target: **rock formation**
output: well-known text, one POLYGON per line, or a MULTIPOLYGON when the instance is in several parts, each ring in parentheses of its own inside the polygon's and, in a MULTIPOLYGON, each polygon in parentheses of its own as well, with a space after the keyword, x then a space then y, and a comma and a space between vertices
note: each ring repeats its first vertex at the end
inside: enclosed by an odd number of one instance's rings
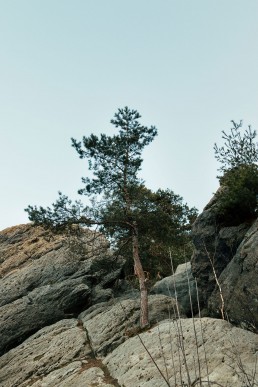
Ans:
MULTIPOLYGON (((149 296, 150 326, 143 331, 139 329, 140 312, 139 293, 137 289, 131 289, 123 277, 124 259, 113 255, 103 235, 85 229, 75 236, 53 235, 41 228, 23 224, 0 232, 0 358, 0 387, 86 387, 153 387, 202 385, 215 384, 234 387, 253 386, 258 383, 258 373, 256 369, 258 350, 258 337, 256 333, 238 328, 223 320, 212 318, 185 318, 189 298, 188 283, 194 300, 196 296, 190 264, 180 266, 173 278, 164 279, 155 285, 155 293, 149 296), (168 289, 172 281, 176 283, 178 303, 168 289)), ((234 303, 234 299, 242 289, 245 295, 244 304, 254 314, 257 298, 257 229, 256 222, 244 237, 233 236, 233 229, 212 234, 209 223, 205 226, 205 217, 209 219, 206 212, 195 225, 197 247, 202 245, 201 232, 203 228, 206 242, 210 242, 208 249, 216 244, 211 237, 220 238, 220 259, 229 249, 229 240, 234 240, 236 253, 228 261, 219 278, 228 300, 227 306, 232 322, 238 308, 234 303), (233 286, 234 282, 238 287, 239 291, 233 286), (237 247, 241 238, 243 242, 237 247)), ((205 250, 201 250, 200 261, 196 252, 193 262, 195 273, 200 273, 203 300, 208 295, 207 304, 215 316, 219 301, 211 271, 205 278, 205 269, 199 264, 205 262, 205 250), (206 293, 204 283, 210 288, 206 293), (209 277, 213 284, 209 286, 209 277)), ((243 327, 250 329, 250 321, 245 308, 239 315, 243 327)), ((244 234, 244 227, 234 230, 244 234)))
POLYGON ((216 286, 216 280, 214 274, 216 272, 217 279, 230 261, 231 261, 246 233, 250 227, 249 223, 231 227, 224 227, 217 223, 217 197, 216 194, 198 217, 193 226, 192 231, 192 235, 194 246, 194 252, 191 261, 193 276, 197 279, 198 283, 199 294, 200 302, 202 307, 207 307, 209 297, 216 286))
POLYGON ((207 308, 205 313, 209 316, 228 319, 236 325, 258 332, 258 234, 257 230, 258 224, 256 220, 253 224, 248 222, 232 227, 226 227, 216 222, 217 214, 217 197, 216 194, 197 219, 193 227, 193 241, 195 249, 191 260, 193 275, 197 280, 201 304, 202 308, 207 308))
POLYGON ((108 300, 112 297, 115 284, 123 266, 123 260, 119 258, 114 259, 107 249, 107 243, 101 235, 86 231, 82 232, 79 238, 69 238, 58 235, 52 235, 41 228, 28 225, 23 225, 4 230, 0 236, 0 270, 1 275, 0 282, 0 354, 21 342, 38 329, 62 319, 75 316, 81 311, 97 302, 108 300))
POLYGON ((195 281, 193 277, 191 267, 191 263, 187 261, 187 263, 179 265, 173 275, 166 277, 159 281, 154 285, 152 289, 152 293, 157 294, 163 294, 177 299, 185 315, 189 317, 198 312, 198 307, 196 285, 195 281))
MULTIPOLYGON (((107 355, 102 355, 103 342, 99 340, 99 331, 95 330, 90 333, 75 319, 63 320, 40 330, 17 347, 8 352, 0 358, 0 387, 23 387, 27 386, 40 387, 83 387, 87 386, 104 387, 118 386, 131 387, 148 387, 189 386, 189 381, 198 387, 200 380, 206 385, 208 381, 214 385, 241 387, 257 379, 257 375, 253 377, 258 347, 258 335, 232 326, 225 321, 207 318, 201 319, 162 320, 159 324, 143 333, 129 337, 122 328, 121 333, 125 336, 123 343, 114 347, 106 345, 107 355)), ((108 343, 112 338, 111 328, 108 335, 101 335, 108 343)))
MULTIPOLYGON (((93 351, 96 356, 104 356, 125 341, 128 337, 133 336, 140 331, 139 327, 140 315, 140 308, 139 297, 136 299, 127 299, 117 298, 107 303, 103 303, 93 306, 82 313, 78 317, 87 332, 90 339, 93 351)), ((177 314, 175 301, 173 298, 162 295, 153 295, 149 297, 149 320, 151 325, 155 325, 159 322, 170 317, 175 319, 177 314)))
POLYGON ((195 385, 199 386, 201 381, 203 385, 213 385, 241 387, 249 384, 243 384, 245 376, 239 366, 240 360, 243 362, 245 371, 251 381, 255 367, 258 345, 258 335, 233 327, 225 321, 207 318, 202 319, 183 319, 179 321, 164 321, 156 327, 141 335, 141 342, 138 337, 134 337, 124 343, 108 355, 103 361, 113 377, 117 378, 119 385, 127 387, 140 387, 191 386, 195 385), (167 385, 165 378, 169 383, 167 385))
MULTIPOLYGON (((220 282, 222 296, 225 304, 224 307, 226 313, 231 322, 237 325, 255 332, 258 333, 258 219, 247 232, 235 255, 219 277, 219 284, 220 282)), ((215 288, 208 302, 210 313, 215 316, 220 316, 221 299, 219 289, 215 288)))

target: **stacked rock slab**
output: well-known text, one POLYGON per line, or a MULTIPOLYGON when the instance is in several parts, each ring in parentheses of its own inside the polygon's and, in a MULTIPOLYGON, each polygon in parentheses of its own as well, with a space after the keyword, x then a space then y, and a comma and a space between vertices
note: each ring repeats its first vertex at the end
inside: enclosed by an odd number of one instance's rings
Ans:
MULTIPOLYGON (((258 219, 246 234, 236 253, 233 258, 221 274, 219 278, 226 316, 234 324, 253 331, 257 333, 258 331, 258 219)), ((213 292, 209 300, 209 310, 213 316, 219 316, 221 304, 221 295, 217 287, 213 292)))
MULTIPOLYGON (((258 345, 258 335, 232 326, 225 321, 207 318, 199 319, 164 320, 145 332, 128 336, 125 329, 109 329, 103 334, 96 329, 90 329, 90 332, 75 319, 63 320, 40 330, 18 346, 12 349, 0 358, 0 387, 69 387, 73 386, 80 387, 90 386, 101 387, 155 387, 201 385, 214 385, 239 387, 256 385, 258 381, 255 371, 258 345), (118 331, 124 337, 123 341, 114 346, 106 346, 107 352, 106 356, 102 353, 103 341, 99 340, 99 333, 106 342, 111 342, 115 332, 117 338, 118 331)), ((104 327, 106 314, 99 309, 94 318, 92 314, 84 324, 93 327, 94 319, 98 318, 104 327)), ((132 305, 124 303, 128 312, 132 305)), ((123 313, 117 306, 117 313, 123 313)))
POLYGON ((192 229, 192 235, 194 247, 194 252, 191 261, 193 276, 197 279, 199 292, 200 303, 202 308, 207 308, 209 298, 216 286, 215 272, 218 279, 224 269, 225 269, 236 253, 238 247, 242 241, 251 224, 246 223, 237 226, 227 227, 223 227, 222 225, 217 223, 217 196, 216 194, 198 217, 195 222, 192 229))
MULTIPOLYGON (((0 387, 82 387, 86 386, 107 387, 158 387, 209 384, 239 387, 258 384, 257 364, 258 344, 258 335, 233 326, 226 321, 210 318, 187 318, 178 318, 178 305, 173 297, 159 294, 149 296, 150 326, 143 331, 139 328, 140 312, 139 292, 123 288, 124 293, 116 298, 121 290, 119 283, 126 283, 120 278, 124 260, 113 257, 104 238, 87 230, 74 239, 47 233, 42 229, 24 225, 8 229, 0 233, 0 340, 2 355, 0 359, 0 387)), ((245 300, 253 312, 257 301, 255 279, 257 271, 258 227, 256 222, 249 231, 228 266, 231 284, 224 287, 232 301, 232 314, 235 294, 233 283, 243 288, 248 296, 245 300), (240 273, 244 273, 242 282, 240 273)), ((224 271, 219 278, 223 280, 224 271)), ((214 297, 214 309, 217 302, 214 297)))
POLYGON ((100 234, 96 234, 88 230, 82 231, 80 236, 70 237, 50 234, 40 227, 33 227, 29 224, 13 227, 0 232, 0 338, 0 354, 15 346, 39 329, 62 319, 77 316, 79 312, 85 309, 94 303, 107 300, 112 297, 114 286, 121 272, 124 261, 120 258, 114 259, 109 251, 107 242, 100 234))
POLYGON ((191 263, 187 262, 178 266, 174 274, 170 276, 166 277, 161 280, 156 282, 152 289, 152 293, 157 294, 163 294, 175 298, 179 303, 183 311, 186 316, 191 317, 194 312, 194 314, 198 313, 198 302, 197 297, 196 284, 192 274, 191 263))

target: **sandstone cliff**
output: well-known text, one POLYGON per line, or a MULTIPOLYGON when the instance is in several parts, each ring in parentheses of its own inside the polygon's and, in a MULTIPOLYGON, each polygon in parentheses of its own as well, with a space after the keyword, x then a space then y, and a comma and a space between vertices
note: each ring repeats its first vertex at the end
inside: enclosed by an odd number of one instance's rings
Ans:
POLYGON ((195 247, 191 262, 192 266, 193 276, 197 279, 201 304, 203 308, 206 308, 206 315, 222 318, 222 311, 225 318, 229 318, 230 322, 258 333, 258 224, 258 220, 251 222, 243 223, 233 227, 224 227, 216 221, 217 215, 217 198, 216 194, 197 219, 192 229, 194 247, 195 247))
POLYGON ((39 329, 64 318, 77 316, 80 311, 99 301, 104 301, 110 298, 113 294, 114 285, 123 267, 123 262, 121 258, 113 259, 107 248, 107 243, 101 235, 86 231, 82 232, 80 236, 68 238, 60 235, 53 235, 39 227, 33 227, 29 225, 22 225, 4 230, 0 235, 0 304, 1 308, 0 321, 0 354, 21 342, 39 329))
MULTIPOLYGON (((105 387, 118 386, 131 387, 196 386, 212 384, 241 387, 257 383, 256 366, 258 347, 258 334, 235 327, 226 321, 210 318, 186 318, 189 291, 187 286, 190 282, 193 303, 198 304, 190 264, 177 271, 178 294, 173 293, 170 283, 175 283, 173 278, 156 287, 159 291, 149 296, 150 327, 143 332, 139 331, 140 304, 138 291, 130 288, 123 276, 124 258, 113 256, 105 239, 99 234, 86 230, 75 236, 67 237, 51 234, 39 227, 20 225, 0 232, 0 348, 0 387, 32 386, 37 387, 84 387, 99 386, 105 387), (182 307, 176 301, 177 295, 182 307)), ((245 238, 234 256, 239 262, 239 252, 249 258, 243 266, 250 271, 257 267, 255 230, 255 224, 245 238)), ((216 294, 211 289, 209 298, 217 308, 216 294)), ((234 297, 231 286, 228 286, 229 297, 234 297)), ((247 285, 250 293, 251 284, 247 285)))

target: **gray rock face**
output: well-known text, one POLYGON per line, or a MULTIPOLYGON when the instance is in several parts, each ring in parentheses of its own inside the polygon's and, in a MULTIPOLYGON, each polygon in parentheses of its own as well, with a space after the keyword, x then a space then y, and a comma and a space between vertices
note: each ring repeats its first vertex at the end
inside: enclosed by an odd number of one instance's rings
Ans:
POLYGON ((33 387, 72 387, 70 386, 83 387, 89 386, 96 387, 108 387, 119 386, 111 377, 106 375, 102 368, 94 365, 99 363, 98 361, 94 361, 92 365, 90 361, 85 361, 81 362, 76 361, 68 364, 67 366, 62 367, 62 368, 52 372, 41 379, 33 383, 33 387))
MULTIPOLYGON (((246 224, 233 228, 216 229, 212 224, 213 214, 207 207, 201 221, 195 225, 196 250, 193 262, 195 273, 200 273, 200 282, 203 299, 209 304, 211 313, 216 315, 220 305, 220 297, 216 290, 209 260, 212 256, 218 271, 225 302, 225 309, 231 321, 254 332, 234 327, 228 322, 211 318, 189 319, 182 318, 183 311, 171 295, 156 294, 149 296, 150 327, 142 332, 139 328, 140 313, 139 292, 128 288, 126 280, 119 278, 124 263, 122 259, 113 259, 104 238, 89 231, 82 232, 77 239, 50 235, 42 229, 25 225, 7 229, 0 233, 0 352, 0 387, 113 387, 146 387, 216 385, 232 387, 258 386, 257 358, 258 354, 258 337, 257 333, 258 309, 257 285, 258 263, 258 220, 246 234, 246 224), (226 258, 229 250, 232 254, 223 270, 222 259, 226 258), (178 307, 182 316, 178 320, 178 307), (213 281, 213 285, 209 285, 208 280, 213 281), (214 247, 216 254, 211 255, 214 247)), ((175 275, 178 299, 184 305, 188 283, 193 283, 189 265, 179 267, 175 275)), ((165 289, 169 286, 164 280, 162 285, 165 289)))
POLYGON ((209 298, 216 285, 213 269, 213 267, 218 278, 222 272, 232 259, 236 252, 238 247, 243 239, 251 224, 242 224, 238 226, 230 227, 222 227, 216 222, 217 203, 216 194, 196 220, 192 229, 192 234, 194 246, 194 252, 191 261, 193 276, 197 279, 198 283, 199 294, 200 302, 202 307, 207 307, 209 298))
POLYGON ((171 276, 166 277, 159 281, 154 285, 152 289, 152 293, 157 294, 163 294, 177 299, 183 311, 186 316, 192 316, 192 310, 194 314, 198 312, 198 307, 196 287, 195 281, 193 277, 191 268, 191 264, 189 261, 188 263, 179 265, 176 270, 175 274, 171 276), (189 298, 191 294, 191 299, 189 298))
POLYGON ((252 225, 247 223, 232 227, 222 227, 216 224, 216 218, 217 204, 215 196, 196 221, 193 228, 193 239, 195 250, 191 261, 193 274, 197 279, 200 298, 201 300, 201 306, 207 308, 208 315, 221 318, 224 312, 225 319, 227 316, 233 324, 258 332, 258 284, 257 280, 258 268, 258 234, 257 229, 258 225, 257 221, 252 225))
MULTIPOLYGON (((173 386, 199 385, 200 379, 205 386, 208 381, 213 385, 241 387, 251 385, 255 386, 258 382, 258 376, 255 370, 258 353, 258 335, 235 327, 225 321, 208 318, 196 319, 164 320, 142 333, 131 330, 130 335, 128 329, 129 323, 133 323, 133 319, 129 319, 121 328, 114 322, 117 318, 121 323, 121 316, 116 304, 111 308, 103 303, 89 313, 83 324, 81 320, 73 319, 62 320, 50 326, 43 328, 19 345, 0 357, 0 387, 70 387, 74 386, 79 387, 91 386, 100 387, 164 387, 168 385, 165 379, 173 386), (124 339, 118 343, 117 338, 123 335, 124 339), (104 352, 108 352, 108 356, 104 357, 104 352)), ((135 312, 132 306, 133 300, 122 300, 123 306, 132 316, 135 312)), ((152 304, 155 310, 159 303, 165 302, 166 296, 153 296, 152 304)), ((156 309, 155 313, 160 314, 156 309)))
MULTIPOLYGON (((37 387, 50 386, 77 386, 90 386, 91 382, 97 386, 109 387, 114 386, 119 386, 111 376, 100 359, 139 331, 140 307, 138 299, 125 299, 121 298, 98 304, 89 308, 76 319, 66 319, 41 329, 18 346, 0 357, 0 387, 33 386, 37 387)), ((154 295, 149 298, 150 321, 153 325, 162 319, 172 316, 175 303, 174 299, 161 295, 154 295)))
POLYGON ((23 341, 27 337, 39 329, 56 321, 69 317, 77 316, 79 312, 96 302, 108 300, 112 297, 114 286, 121 272, 123 264, 121 259, 114 259, 109 252, 107 243, 101 235, 88 231, 82 232, 78 238, 66 238, 59 235, 52 236, 41 228, 28 225, 22 225, 4 230, 0 234, 0 318, 0 354, 23 341))
POLYGON ((258 335, 234 327, 225 321, 206 318, 200 320, 184 319, 179 322, 173 321, 163 321, 159 325, 140 335, 141 339, 134 337, 125 342, 108 355, 103 361, 107 366, 111 375, 118 380, 119 385, 126 387, 156 387, 200 385, 200 379, 203 385, 213 385, 236 387, 255 386, 258 381, 257 371, 254 377, 256 366, 258 346, 258 335))
MULTIPOLYGON (((258 219, 246 234, 234 257, 221 274, 219 278, 219 282, 221 287, 223 299, 225 304, 224 308, 231 322, 242 327, 258 333, 258 219)), ((222 304, 218 287, 213 292, 209 300, 209 308, 212 315, 221 317, 221 312, 220 311, 222 304)))
MULTIPOLYGON (((135 299, 115 299, 107 303, 103 303, 92 307, 80 314, 78 318, 81 320, 90 340, 93 351, 96 356, 105 356, 131 336, 133 336, 139 332, 140 320, 140 303, 139 298, 135 299)), ((169 317, 175 318, 176 303, 173 298, 162 295, 153 295, 149 297, 149 320, 151 325, 153 325, 160 321, 169 317)))
POLYGON ((60 321, 53 325, 44 328, 33 335, 16 348, 11 350, 0 358, 0 387, 18 387, 22 386, 45 387, 69 387, 74 386, 79 387, 92 386, 106 387, 117 386, 116 382, 110 375, 100 360, 99 361, 92 357, 92 350, 85 331, 78 325, 78 321, 74 319, 60 321))

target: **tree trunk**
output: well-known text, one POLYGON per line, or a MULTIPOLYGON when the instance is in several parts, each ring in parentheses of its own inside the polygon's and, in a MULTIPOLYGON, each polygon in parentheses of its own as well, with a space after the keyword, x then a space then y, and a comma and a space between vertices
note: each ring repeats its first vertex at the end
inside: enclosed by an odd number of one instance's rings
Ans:
POLYGON ((134 265, 135 273, 137 276, 139 281, 140 289, 140 304, 141 308, 140 313, 140 322, 141 328, 143 328, 149 325, 148 312, 148 295, 145 276, 142 266, 139 254, 138 232, 137 227, 138 226, 134 225, 133 230, 133 253, 134 265))

